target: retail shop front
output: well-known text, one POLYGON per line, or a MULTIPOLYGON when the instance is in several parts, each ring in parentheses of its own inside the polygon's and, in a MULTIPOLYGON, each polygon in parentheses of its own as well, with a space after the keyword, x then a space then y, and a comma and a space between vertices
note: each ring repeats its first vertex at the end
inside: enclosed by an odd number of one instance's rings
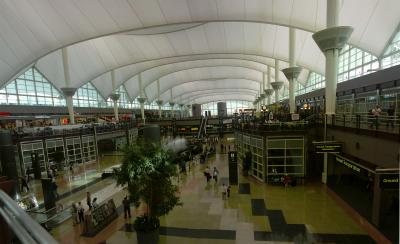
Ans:
POLYGON ((363 217, 377 228, 389 239, 394 243, 398 243, 399 215, 399 169, 385 169, 377 168, 373 165, 370 165, 352 158, 337 154, 329 154, 328 159, 328 170, 327 185, 332 190, 349 205, 363 217))

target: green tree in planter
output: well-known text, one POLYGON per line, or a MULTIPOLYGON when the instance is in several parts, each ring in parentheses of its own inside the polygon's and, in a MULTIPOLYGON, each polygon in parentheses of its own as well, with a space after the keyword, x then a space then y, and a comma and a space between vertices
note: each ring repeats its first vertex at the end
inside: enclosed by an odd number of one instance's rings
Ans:
POLYGON ((134 226, 137 231, 151 231, 159 228, 159 217, 167 214, 176 206, 181 204, 178 194, 178 186, 173 183, 173 177, 178 175, 176 165, 172 164, 172 154, 169 152, 153 144, 143 144, 143 146, 134 145, 130 145, 125 148, 122 164, 120 168, 114 170, 117 185, 123 186, 127 186, 131 201, 138 207, 141 202, 145 203, 147 208, 144 216, 136 218, 134 226))

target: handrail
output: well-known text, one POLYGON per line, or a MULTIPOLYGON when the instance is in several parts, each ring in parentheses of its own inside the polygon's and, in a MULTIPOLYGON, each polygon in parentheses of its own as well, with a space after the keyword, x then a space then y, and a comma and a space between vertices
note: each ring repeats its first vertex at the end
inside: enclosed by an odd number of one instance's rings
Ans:
POLYGON ((395 171, 399 172, 400 170, 400 168, 384 168, 382 169, 376 169, 377 172, 384 172, 391 171, 395 171))
POLYGON ((199 129, 197 138, 201 139, 199 138, 201 138, 201 133, 203 125, 203 121, 204 119, 205 118, 201 117, 201 120, 199 129))
POLYGON ((22 243, 55 244, 58 242, 45 230, 24 211, 18 206, 16 202, 7 195, 4 191, 0 190, 0 214, 8 225, 10 229, 12 229, 14 233, 22 243))

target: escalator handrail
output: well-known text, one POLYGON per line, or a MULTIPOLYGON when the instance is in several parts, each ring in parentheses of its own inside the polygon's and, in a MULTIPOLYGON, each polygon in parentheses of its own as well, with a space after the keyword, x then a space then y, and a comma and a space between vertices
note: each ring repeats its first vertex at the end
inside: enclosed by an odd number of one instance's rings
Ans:
POLYGON ((23 243, 37 243, 52 244, 57 242, 48 232, 28 215, 23 209, 18 206, 16 202, 7 195, 4 191, 0 190, 0 214, 8 225, 8 226, 14 233, 19 239, 23 243))

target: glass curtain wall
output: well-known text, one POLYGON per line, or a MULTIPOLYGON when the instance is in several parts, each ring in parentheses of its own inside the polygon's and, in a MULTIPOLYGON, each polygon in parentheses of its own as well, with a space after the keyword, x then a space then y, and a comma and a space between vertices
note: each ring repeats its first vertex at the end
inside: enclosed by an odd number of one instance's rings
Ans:
POLYGON ((93 85, 89 82, 88 83, 84 85, 78 89, 73 97, 73 105, 76 107, 107 107, 107 104, 103 97, 100 95, 93 85))
POLYGON ((382 63, 382 67, 383 69, 391 67, 396 65, 400 65, 400 30, 394 37, 393 39, 387 48, 383 55, 382 63))
POLYGON ((33 105, 56 106, 65 106, 65 101, 60 91, 59 91, 38 71, 34 68, 29 68, 26 72, 11 82, 7 84, 4 88, 0 90, 0 104, 19 105, 33 105))
MULTIPOLYGON (((231 101, 224 101, 222 102, 226 102, 227 108, 227 114, 229 115, 233 115, 236 111, 237 113, 240 111, 238 110, 252 108, 252 103, 248 101, 234 100, 231 101)), ((211 111, 211 116, 216 116, 218 115, 218 111, 217 106, 218 101, 214 102, 212 102, 206 103, 201 105, 201 110, 204 111, 211 111)))

